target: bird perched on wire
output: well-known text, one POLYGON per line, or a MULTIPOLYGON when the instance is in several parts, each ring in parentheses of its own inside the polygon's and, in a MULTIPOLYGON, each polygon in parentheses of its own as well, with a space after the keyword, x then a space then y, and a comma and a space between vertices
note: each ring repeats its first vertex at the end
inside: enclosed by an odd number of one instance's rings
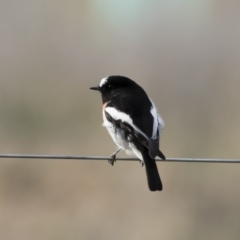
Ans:
POLYGON ((110 165, 113 165, 116 159, 116 155, 121 149, 125 150, 129 154, 133 153, 141 160, 142 166, 145 165, 149 189, 152 191, 162 191, 162 183, 158 171, 155 159, 156 155, 165 160, 164 154, 159 149, 159 138, 164 126, 162 118, 158 115, 157 110, 152 100, 147 95, 143 88, 139 86, 135 81, 123 76, 108 76, 110 77, 103 78, 98 87, 92 87, 89 89, 101 91, 103 106, 102 105, 103 120, 103 124, 107 129, 111 137, 118 147, 118 150, 111 155, 110 165))

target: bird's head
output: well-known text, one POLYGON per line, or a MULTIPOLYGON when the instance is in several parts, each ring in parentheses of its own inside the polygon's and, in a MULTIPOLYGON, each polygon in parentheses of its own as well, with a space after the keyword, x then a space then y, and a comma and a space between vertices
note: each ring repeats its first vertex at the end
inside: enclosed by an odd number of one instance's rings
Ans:
POLYGON ((137 84, 135 82, 128 78, 123 76, 119 76, 115 75, 116 76, 111 76, 103 78, 100 82, 99 86, 89 88, 93 90, 97 90, 101 92, 102 96, 103 103, 110 101, 117 96, 125 93, 129 90, 135 87, 136 87, 137 84))

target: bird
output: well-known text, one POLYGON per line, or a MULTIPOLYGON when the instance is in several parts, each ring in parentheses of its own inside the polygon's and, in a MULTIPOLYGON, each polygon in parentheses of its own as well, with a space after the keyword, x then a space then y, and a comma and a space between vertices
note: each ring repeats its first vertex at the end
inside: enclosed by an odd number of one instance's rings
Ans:
POLYGON ((145 166, 148 184, 150 191, 162 191, 162 183, 158 171, 155 159, 157 156, 164 160, 165 160, 165 156, 159 149, 159 140, 162 130, 164 127, 164 122, 158 113, 154 103, 148 96, 144 89, 134 81, 127 77, 119 75, 114 75, 103 78, 98 86, 92 87, 89 89, 98 91, 101 93, 102 101, 103 126, 107 129, 111 137, 117 146, 118 148, 111 156, 109 162, 112 166, 116 160, 116 155, 120 150, 124 150, 128 154, 135 154, 140 159, 140 163, 145 166))

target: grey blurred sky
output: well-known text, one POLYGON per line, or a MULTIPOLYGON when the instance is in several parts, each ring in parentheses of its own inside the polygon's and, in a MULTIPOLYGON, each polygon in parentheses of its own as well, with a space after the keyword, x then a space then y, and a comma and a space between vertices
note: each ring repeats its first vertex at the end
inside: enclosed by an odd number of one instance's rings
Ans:
MULTIPOLYGON (((240 82, 240 2, 232 0, 156 1, 137 0, 121 1, 111 0, 80 1, 32 0, 12 1, 0 0, 0 153, 11 153, 106 155, 112 153, 115 147, 107 133, 101 126, 101 103, 100 96, 89 91, 89 87, 98 84, 101 78, 113 74, 127 75, 143 86, 154 101, 166 124, 161 141, 161 150, 169 157, 239 158, 240 120, 240 98, 239 94, 240 82)), ((240 236, 239 225, 240 217, 239 192, 240 171, 236 165, 224 165, 162 163, 158 164, 164 187, 163 193, 152 194, 148 191, 144 169, 136 163, 118 163, 112 168, 106 163, 90 162, 14 160, 0 160, 0 238, 5 240, 56 239, 160 239, 173 240, 224 239, 238 240, 240 236)))

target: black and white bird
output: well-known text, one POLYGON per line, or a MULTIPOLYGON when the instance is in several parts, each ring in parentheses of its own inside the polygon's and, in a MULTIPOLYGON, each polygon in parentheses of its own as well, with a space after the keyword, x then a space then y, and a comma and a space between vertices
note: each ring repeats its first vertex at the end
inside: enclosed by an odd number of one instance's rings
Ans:
POLYGON ((164 126, 164 123, 162 119, 158 114, 157 110, 152 100, 147 95, 143 88, 139 86, 135 81, 123 76, 108 76, 110 77, 103 78, 98 87, 92 87, 89 89, 101 91, 103 105, 102 109, 103 117, 103 124, 107 129, 111 137, 118 147, 117 151, 111 155, 112 159, 110 162, 113 166, 116 158, 116 154, 122 149, 124 150, 129 154, 135 154, 141 161, 142 165, 145 165, 149 189, 152 191, 162 190, 162 183, 158 171, 155 159, 156 155, 165 160, 164 154, 159 149, 159 138, 164 126))

